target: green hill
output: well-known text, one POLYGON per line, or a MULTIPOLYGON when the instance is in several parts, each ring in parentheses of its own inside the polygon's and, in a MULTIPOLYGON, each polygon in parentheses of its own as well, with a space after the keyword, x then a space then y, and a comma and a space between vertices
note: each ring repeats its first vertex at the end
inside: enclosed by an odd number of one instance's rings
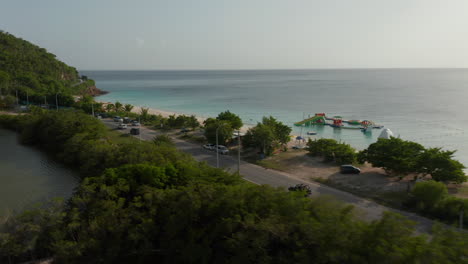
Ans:
POLYGON ((46 102, 55 103, 55 95, 59 94, 60 101, 59 105, 70 105, 73 101, 73 95, 77 95, 81 93, 86 93, 95 89, 93 80, 88 80, 86 77, 81 80, 77 70, 58 60, 55 55, 40 47, 6 32, 0 30, 0 95, 5 100, 8 96, 11 102, 12 96, 15 96, 17 91, 21 101, 28 99, 30 103, 42 103, 46 102))

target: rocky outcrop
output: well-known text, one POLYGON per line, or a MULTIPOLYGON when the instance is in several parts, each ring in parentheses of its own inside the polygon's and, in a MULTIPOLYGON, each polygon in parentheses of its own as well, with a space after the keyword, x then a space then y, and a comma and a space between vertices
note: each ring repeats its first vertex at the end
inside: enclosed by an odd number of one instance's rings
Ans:
POLYGON ((99 89, 95 86, 93 85, 88 87, 82 91, 82 95, 89 95, 94 97, 96 96, 103 95, 108 93, 109 92, 105 91, 99 89))

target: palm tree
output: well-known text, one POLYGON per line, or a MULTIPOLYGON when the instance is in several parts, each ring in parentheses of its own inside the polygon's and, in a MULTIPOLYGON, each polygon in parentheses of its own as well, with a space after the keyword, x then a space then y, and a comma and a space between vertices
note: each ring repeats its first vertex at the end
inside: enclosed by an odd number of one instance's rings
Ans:
POLYGON ((115 111, 118 112, 121 110, 123 106, 122 103, 121 104, 118 100, 115 104, 115 111))
POLYGON ((147 108, 141 107, 140 111, 141 117, 141 121, 146 121, 148 117, 149 108, 147 108))
POLYGON ((127 113, 131 112, 134 107, 133 105, 129 104, 125 104, 124 108, 126 112, 129 112, 127 113))
POLYGON ((109 103, 109 104, 106 105, 106 110, 107 112, 111 112, 115 107, 114 104, 109 103))

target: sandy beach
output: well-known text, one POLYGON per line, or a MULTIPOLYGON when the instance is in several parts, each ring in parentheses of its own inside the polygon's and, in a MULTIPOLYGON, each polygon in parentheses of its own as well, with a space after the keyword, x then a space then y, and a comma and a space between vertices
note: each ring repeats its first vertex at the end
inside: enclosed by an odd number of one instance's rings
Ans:
MULTIPOLYGON (((197 120, 201 124, 208 118, 204 117, 201 117, 194 114, 185 113, 169 111, 158 109, 152 108, 148 108, 148 112, 149 114, 160 115, 163 117, 167 118, 172 115, 176 116, 183 115, 189 116, 194 115, 197 120)), ((131 112, 139 114, 141 113, 141 109, 147 107, 143 107, 134 105, 134 107, 131 112)), ((248 129, 253 127, 249 125, 245 125, 240 129, 241 133, 246 133, 248 129)), ((103 103, 105 108, 105 105, 109 104, 113 104, 113 102, 108 102, 96 100, 96 102, 103 103)))

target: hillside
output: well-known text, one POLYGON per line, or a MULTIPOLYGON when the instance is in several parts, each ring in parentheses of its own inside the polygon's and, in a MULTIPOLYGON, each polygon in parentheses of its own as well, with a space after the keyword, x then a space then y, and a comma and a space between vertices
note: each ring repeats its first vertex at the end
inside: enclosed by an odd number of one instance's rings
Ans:
POLYGON ((27 95, 30 102, 35 103, 42 103, 45 99, 50 102, 55 98, 55 94, 60 94, 62 104, 70 104, 72 100, 72 95, 85 94, 89 91, 93 91, 96 96, 96 88, 94 85, 94 81, 89 79, 81 80, 77 70, 57 59, 55 55, 40 47, 6 32, 0 31, 0 91, 1 95, 15 95, 17 89, 20 100, 25 100, 27 95))

